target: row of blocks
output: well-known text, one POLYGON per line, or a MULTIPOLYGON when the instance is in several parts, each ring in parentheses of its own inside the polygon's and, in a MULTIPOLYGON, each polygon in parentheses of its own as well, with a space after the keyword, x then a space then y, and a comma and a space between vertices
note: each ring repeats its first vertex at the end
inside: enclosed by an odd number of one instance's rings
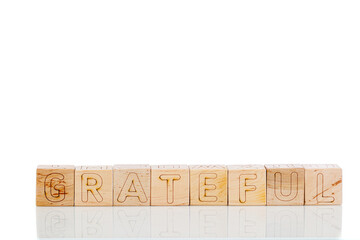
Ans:
POLYGON ((37 206, 161 206, 198 205, 337 205, 342 203, 342 170, 338 165, 328 164, 306 165, 281 164, 279 165, 195 165, 191 166, 183 165, 125 165, 105 166, 64 166, 58 165, 38 166, 37 173, 37 188, 36 192, 37 206))

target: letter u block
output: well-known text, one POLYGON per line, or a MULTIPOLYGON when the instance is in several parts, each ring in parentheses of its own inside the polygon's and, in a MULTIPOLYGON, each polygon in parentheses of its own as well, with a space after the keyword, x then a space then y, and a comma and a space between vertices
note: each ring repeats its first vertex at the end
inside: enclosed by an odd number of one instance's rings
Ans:
POLYGON ((113 206, 113 175, 111 166, 81 166, 75 168, 75 206, 113 206))
POLYGON ((227 205, 227 167, 220 165, 195 165, 190 167, 190 205, 227 205))
POLYGON ((280 164, 278 165, 265 165, 267 172, 267 205, 304 205, 304 170, 303 166, 299 165, 285 164, 280 164))
POLYGON ((36 206, 74 206, 74 177, 75 167, 67 165, 40 165, 37 169, 36 197, 36 206))
POLYGON ((154 166, 151 166, 151 205, 156 206, 168 206, 185 205, 189 205, 189 170, 188 166, 184 165, 158 165, 154 166))
POLYGON ((305 205, 338 205, 342 203, 342 169, 338 165, 332 164, 317 164, 315 165, 304 165, 305 171, 305 205))
POLYGON ((266 168, 262 165, 229 165, 228 168, 228 201, 229 205, 239 205, 244 206, 249 205, 266 205, 266 168))
POLYGON ((119 206, 150 206, 150 165, 115 165, 113 170, 114 172, 114 205, 119 206))

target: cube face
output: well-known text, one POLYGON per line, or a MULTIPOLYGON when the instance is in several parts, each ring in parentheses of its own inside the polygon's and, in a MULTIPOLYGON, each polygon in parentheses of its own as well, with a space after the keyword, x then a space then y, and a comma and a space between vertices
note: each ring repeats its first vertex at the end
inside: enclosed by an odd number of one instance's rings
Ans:
POLYGON ((189 168, 185 165, 157 165, 151 167, 151 205, 156 206, 168 206, 185 205, 189 205, 189 168))
POLYGON ((150 206, 150 165, 115 165, 113 170, 114 178, 114 206, 150 206))
POLYGON ((234 206, 236 205, 241 206, 262 205, 266 205, 266 171, 264 165, 229 165, 228 168, 228 204, 234 206))
POLYGON ((227 205, 227 167, 220 165, 197 165, 193 166, 190 166, 190 205, 227 205))
POLYGON ((319 164, 317 165, 304 165, 305 171, 305 205, 337 205, 342 204, 342 169, 338 165, 324 164, 319 164))
POLYGON ((81 166, 75 168, 75 190, 76 188, 75 197, 75 206, 113 206, 113 175, 111 166, 81 166))
POLYGON ((68 165, 41 165, 43 166, 38 166, 37 171, 36 197, 36 206, 74 206, 74 179, 75 167, 68 165))
POLYGON ((304 205, 304 169, 301 165, 297 165, 289 164, 287 165, 283 164, 278 165, 265 165, 267 172, 267 205, 304 205))

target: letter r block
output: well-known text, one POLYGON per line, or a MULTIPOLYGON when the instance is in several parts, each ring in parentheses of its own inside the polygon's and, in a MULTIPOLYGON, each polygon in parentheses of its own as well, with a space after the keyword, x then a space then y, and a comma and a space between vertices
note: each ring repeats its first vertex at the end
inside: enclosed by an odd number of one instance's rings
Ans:
POLYGON ((303 166, 299 165, 285 164, 280 164, 276 165, 265 165, 267 172, 267 205, 289 205, 304 205, 304 170, 303 166))
POLYGON ((188 166, 184 165, 158 165, 154 166, 151 166, 151 205, 156 206, 166 206, 185 205, 189 205, 189 170, 188 166))
POLYGON ((67 165, 40 165, 37 169, 36 197, 36 206, 74 206, 74 177, 75 167, 67 165))
POLYGON ((190 167, 190 205, 227 205, 227 167, 220 165, 195 165, 190 167))
POLYGON ((332 164, 314 164, 312 165, 304 165, 305 171, 305 205, 338 205, 342 203, 342 169, 338 165, 332 164))
POLYGON ((115 165, 113 170, 114 172, 114 205, 119 206, 150 206, 150 165, 115 165))
POLYGON ((113 206, 113 171, 111 166, 81 166, 75 168, 75 206, 113 206))
POLYGON ((229 165, 228 168, 228 203, 233 206, 238 205, 242 206, 251 205, 266 205, 266 168, 262 165, 229 165))

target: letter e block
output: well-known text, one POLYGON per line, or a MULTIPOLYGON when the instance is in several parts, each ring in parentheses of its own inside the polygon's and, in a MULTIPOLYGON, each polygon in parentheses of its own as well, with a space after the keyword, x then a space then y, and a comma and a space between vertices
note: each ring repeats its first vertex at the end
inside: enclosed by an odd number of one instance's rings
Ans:
POLYGON ((74 206, 74 177, 75 167, 67 165, 40 165, 37 169, 36 197, 36 206, 74 206))
POLYGON ((113 206, 113 181, 112 166, 81 166, 76 168, 75 173, 75 206, 113 206))
POLYGON ((262 165, 229 165, 228 168, 228 201, 229 205, 266 205, 266 168, 262 165))
POLYGON ((267 170, 267 205, 288 205, 286 206, 295 205, 304 205, 304 170, 303 166, 299 165, 285 164, 281 164, 277 165, 264 165, 267 170))
POLYGON ((190 205, 227 205, 227 167, 220 165, 195 165, 190 167, 190 205))
POLYGON ((340 205, 342 202, 342 169, 338 165, 328 164, 317 164, 315 165, 304 165, 305 171, 305 205, 340 205))
POLYGON ((150 205, 150 165, 115 165, 113 170, 114 172, 114 205, 121 206, 139 206, 141 205, 146 206, 150 205))
POLYGON ((158 165, 154 166, 151 166, 151 205, 156 206, 166 206, 185 205, 189 205, 189 170, 188 166, 184 165, 158 165))

